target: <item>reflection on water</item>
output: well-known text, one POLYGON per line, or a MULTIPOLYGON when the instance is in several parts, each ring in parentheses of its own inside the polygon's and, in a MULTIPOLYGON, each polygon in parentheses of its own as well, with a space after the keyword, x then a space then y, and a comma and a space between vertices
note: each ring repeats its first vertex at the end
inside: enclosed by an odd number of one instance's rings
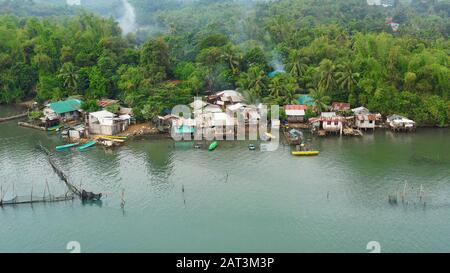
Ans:
POLYGON ((84 200, 80 203, 84 206, 96 206, 101 208, 103 204, 103 201, 101 200, 84 200))
MULTIPOLYGON (((90 191, 104 193, 103 203, 83 204, 78 201, 0 209, 2 226, 0 251, 37 251, 64 252, 66 242, 74 240, 80 241, 84 251, 102 252, 121 251, 201 252, 205 251, 272 252, 284 251, 343 252, 349 251, 364 252, 367 241, 378 240, 385 251, 448 251, 450 232, 449 226, 450 183, 450 147, 449 130, 423 129, 414 134, 396 134, 379 130, 374 133, 368 133, 362 138, 311 138, 312 145, 321 150, 321 155, 313 158, 291 157, 289 147, 281 145, 276 152, 249 151, 247 142, 222 142, 215 152, 193 148, 193 143, 176 143, 167 139, 143 139, 129 142, 123 147, 112 150, 95 147, 84 152, 77 151, 55 152, 55 161, 74 181, 90 191), (390 194, 402 192, 406 180, 409 204, 390 205, 387 201, 390 194), (425 210, 418 201, 417 192, 422 184, 427 202, 425 210), (122 210, 122 190, 124 190, 125 205, 122 210)), ((28 194, 32 188, 37 192, 43 191, 48 182, 53 194, 64 193, 66 189, 35 145, 38 141, 51 150, 62 142, 59 136, 19 127, 14 122, 0 123, 0 184, 11 193, 13 182, 17 193, 28 194)))
POLYGON ((428 156, 413 154, 410 159, 410 163, 414 165, 445 165, 449 166, 450 164, 449 162, 442 159, 439 154, 434 156, 428 156))

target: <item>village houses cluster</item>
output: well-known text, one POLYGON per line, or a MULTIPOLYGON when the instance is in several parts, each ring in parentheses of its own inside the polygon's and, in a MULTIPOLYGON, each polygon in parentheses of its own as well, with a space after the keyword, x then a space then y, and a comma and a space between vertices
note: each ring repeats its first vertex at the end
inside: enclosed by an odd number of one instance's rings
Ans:
POLYGON ((69 99, 67 100, 47 103, 43 110, 43 115, 39 120, 39 126, 49 131, 62 129, 62 136, 77 140, 75 139, 85 138, 90 135, 101 135, 110 136, 118 134, 126 130, 131 122, 133 113, 131 108, 127 108, 119 105, 119 101, 106 99, 98 100, 97 104, 102 110, 88 113, 81 109, 82 100, 76 99, 69 99), (118 105, 118 113, 113 113, 105 109, 110 105, 118 105))
MULTIPOLYGON (((256 127, 261 121, 261 117, 265 117, 268 106, 249 104, 245 103, 244 95, 235 90, 226 90, 211 94, 202 98, 196 98, 190 105, 191 114, 187 117, 167 111, 166 116, 157 116, 152 122, 161 133, 173 132, 184 135, 191 135, 200 130, 214 136, 236 136, 239 128, 245 127, 247 131, 256 127)), ((397 131, 409 131, 415 128, 415 122, 399 115, 393 115, 384 120, 380 114, 370 112, 370 110, 364 107, 351 108, 350 103, 335 102, 325 111, 321 112, 318 116, 310 116, 317 111, 314 99, 307 95, 301 95, 298 100, 298 104, 282 106, 286 117, 281 121, 273 119, 271 126, 279 128, 282 122, 286 132, 294 128, 293 133, 298 137, 299 133, 298 129, 310 129, 312 133, 321 136, 329 134, 354 135, 363 135, 363 131, 374 130, 378 127, 388 127, 397 131)), ((61 130, 62 136, 72 139, 88 138, 93 135, 113 136, 126 131, 133 120, 133 110, 120 105, 119 101, 107 99, 97 100, 97 106, 102 110, 88 113, 81 109, 82 101, 77 99, 66 99, 68 100, 47 103, 43 111, 43 115, 39 120, 39 125, 46 130, 61 130), (110 105, 115 105, 116 112, 108 111, 110 105)))

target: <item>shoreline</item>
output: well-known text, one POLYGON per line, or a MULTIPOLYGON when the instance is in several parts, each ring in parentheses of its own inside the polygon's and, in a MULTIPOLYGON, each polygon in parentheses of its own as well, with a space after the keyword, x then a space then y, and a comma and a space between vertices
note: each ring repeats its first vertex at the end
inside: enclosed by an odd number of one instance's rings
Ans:
MULTIPOLYGON (((126 137, 130 139, 145 137, 155 138, 156 139, 171 138, 169 133, 165 132, 160 132, 152 122, 147 121, 139 123, 130 125, 130 128, 123 132, 122 132, 116 136, 121 136, 126 137)), ((30 111, 33 101, 31 100, 28 100, 20 102, 6 104, 0 104, 0 108, 3 105, 5 106, 21 108, 30 111)), ((432 125, 428 124, 423 124, 421 125, 416 125, 415 130, 420 129, 446 129, 450 128, 450 123, 443 126, 432 125)), ((9 118, 15 116, 23 114, 23 112, 18 112, 16 113, 10 113, 9 116, 0 116, 0 124, 8 122, 14 120, 14 119, 9 120, 9 118)), ((309 129, 311 125, 306 123, 300 123, 296 124, 292 124, 292 128, 297 128, 307 130, 309 129)), ((385 125, 381 125, 376 129, 381 129, 390 130, 385 125)), ((87 139, 93 139, 92 136, 87 139)))

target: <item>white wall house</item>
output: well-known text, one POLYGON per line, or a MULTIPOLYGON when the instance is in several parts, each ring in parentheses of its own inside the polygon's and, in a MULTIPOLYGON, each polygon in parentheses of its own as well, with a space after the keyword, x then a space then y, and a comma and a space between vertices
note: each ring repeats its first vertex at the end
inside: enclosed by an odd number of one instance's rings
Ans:
POLYGON ((287 117, 288 122, 292 123, 303 122, 305 117, 306 113, 305 111, 307 107, 304 105, 287 105, 283 108, 285 108, 285 112, 287 117))
POLYGON ((387 118, 387 122, 391 129, 400 130, 410 130, 414 129, 416 124, 414 121, 402 116, 398 115, 392 115, 387 118))
POLYGON ((332 132, 338 132, 342 131, 343 127, 342 117, 337 116, 335 112, 323 112, 321 115, 321 119, 322 127, 325 131, 332 132))
POLYGON ((122 115, 118 116, 106 110, 101 110, 103 111, 93 112, 89 114, 89 133, 93 134, 106 135, 114 135, 126 130, 130 123, 131 118, 130 115, 122 115))
POLYGON ((364 115, 360 115, 356 116, 355 120, 355 124, 358 129, 375 129, 376 121, 377 118, 376 115, 372 114, 366 114, 364 115))

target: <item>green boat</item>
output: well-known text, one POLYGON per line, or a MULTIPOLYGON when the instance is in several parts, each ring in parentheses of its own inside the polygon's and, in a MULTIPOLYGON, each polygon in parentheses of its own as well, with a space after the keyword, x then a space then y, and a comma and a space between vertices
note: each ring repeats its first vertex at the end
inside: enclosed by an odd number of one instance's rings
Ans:
POLYGON ((79 143, 72 143, 74 144, 70 144, 58 146, 56 148, 57 151, 61 151, 74 147, 79 145, 79 143))
POLYGON ((78 150, 82 151, 87 149, 92 146, 96 144, 96 141, 91 141, 87 143, 79 147, 78 146, 78 150))
POLYGON ((55 126, 47 128, 47 131, 54 132, 52 131, 57 131, 63 126, 59 125, 56 125, 58 126, 55 126))
POLYGON ((216 141, 212 143, 211 144, 208 149, 209 151, 213 151, 217 148, 219 143, 216 141))

